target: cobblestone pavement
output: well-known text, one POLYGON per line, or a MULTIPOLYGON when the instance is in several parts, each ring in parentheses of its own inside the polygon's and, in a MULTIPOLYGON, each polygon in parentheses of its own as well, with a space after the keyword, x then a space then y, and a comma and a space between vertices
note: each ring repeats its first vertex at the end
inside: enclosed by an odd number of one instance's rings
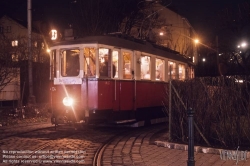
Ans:
MULTIPOLYGON (((187 160, 188 152, 184 150, 171 149, 163 147, 158 147, 154 145, 150 145, 146 143, 141 147, 141 155, 145 165, 148 166, 187 166, 187 160)), ((222 160, 218 154, 212 154, 198 153, 196 152, 194 156, 195 158, 195 166, 231 166, 235 165, 248 166, 250 165, 250 161, 249 158, 245 161, 240 161, 236 164, 237 160, 222 160)))
MULTIPOLYGON (((151 143, 146 140, 143 143, 141 147, 141 155, 146 166, 187 166, 188 154, 188 146, 186 145, 171 143, 167 142, 168 133, 167 132, 159 134, 155 136, 151 143), (152 144, 152 142, 153 141, 156 144, 152 144)), ((240 156, 239 158, 234 160, 231 158, 224 157, 226 158, 221 159, 219 151, 224 149, 218 149, 203 147, 195 146, 194 161, 195 159, 195 166, 231 166, 235 165, 244 166, 250 166, 250 155, 248 151, 247 154, 247 160, 241 160, 240 162, 240 156), (200 151, 198 152, 195 151, 200 151)))
MULTIPOLYGON (((171 145, 165 141, 167 136, 167 131, 156 134, 156 132, 164 129, 165 125, 159 125, 154 127, 131 129, 131 132, 123 129, 117 129, 106 127, 99 128, 97 127, 85 127, 81 128, 70 126, 59 126, 57 130, 53 128, 46 128, 48 126, 52 125, 48 123, 39 126, 44 126, 46 129, 42 130, 36 130, 33 132, 28 132, 33 130, 35 127, 23 127, 26 129, 16 129, 11 132, 2 128, 0 130, 1 134, 10 134, 14 131, 17 135, 6 138, 0 139, 0 165, 6 166, 10 163, 3 164, 3 160, 14 160, 10 158, 4 158, 3 156, 10 153, 5 153, 6 151, 11 152, 31 151, 27 158, 25 158, 21 164, 12 164, 15 165, 54 165, 56 164, 48 162, 57 161, 56 165, 82 165, 87 166, 91 166, 97 150, 101 145, 105 144, 107 140, 118 133, 120 133, 107 145, 102 157, 102 166, 120 166, 124 165, 129 166, 186 166, 188 153, 186 150, 186 145, 171 145), (24 163, 33 160, 40 158, 47 159, 48 163, 40 163, 35 164, 31 163, 24 163), (25 131, 26 133, 18 135, 20 131, 25 131), (74 159, 78 161, 69 163, 74 159), (72 157, 70 161, 69 155, 72 157), (67 161, 69 162, 68 164, 64 163, 67 161)), ((249 153, 247 157, 247 161, 223 160, 221 159, 219 154, 195 152, 195 166, 220 166, 243 165, 245 166, 250 165, 249 153)), ((18 156, 16 154, 12 156, 18 156)))
POLYGON ((33 130, 37 130, 45 128, 51 128, 55 127, 50 123, 50 120, 46 121, 48 122, 33 123, 29 124, 21 124, 14 126, 1 126, 0 129, 0 139, 4 139, 3 138, 19 134, 19 133, 28 132, 33 130))
MULTIPOLYGON (((10 136, 6 138, 6 137, 0 140, 0 165, 7 165, 11 164, 16 165, 53 165, 57 164, 62 165, 69 165, 67 164, 75 165, 77 164, 92 165, 93 158, 97 150, 100 146, 107 138, 111 137, 115 133, 112 131, 107 131, 107 129, 102 130, 97 128, 89 127, 62 125, 57 127, 56 131, 54 127, 46 127, 51 124, 43 125, 46 128, 38 130, 33 130, 35 126, 28 126, 24 129, 23 127, 18 130, 12 131, 16 134, 10 134, 9 130, 5 130, 10 136)), ((3 129, 1 133, 4 133, 3 129)))

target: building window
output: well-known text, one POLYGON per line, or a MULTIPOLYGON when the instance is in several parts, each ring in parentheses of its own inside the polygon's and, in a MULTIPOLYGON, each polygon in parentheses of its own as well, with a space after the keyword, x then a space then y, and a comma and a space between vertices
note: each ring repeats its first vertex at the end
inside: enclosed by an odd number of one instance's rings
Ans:
POLYGON ((11 26, 7 26, 6 29, 6 33, 11 33, 11 26))
POLYGON ((141 79, 149 79, 147 80, 151 79, 151 75, 150 62, 150 57, 148 56, 141 56, 141 61, 140 59, 141 63, 141 79))
POLYGON ((11 45, 12 43, 12 47, 18 46, 18 40, 13 40, 15 41, 12 41, 11 45))
POLYGON ((18 55, 16 54, 12 54, 12 61, 13 61, 17 62, 18 60, 18 55))
POLYGON ((3 33, 4 31, 4 29, 1 25, 0 27, 0 33, 3 33))

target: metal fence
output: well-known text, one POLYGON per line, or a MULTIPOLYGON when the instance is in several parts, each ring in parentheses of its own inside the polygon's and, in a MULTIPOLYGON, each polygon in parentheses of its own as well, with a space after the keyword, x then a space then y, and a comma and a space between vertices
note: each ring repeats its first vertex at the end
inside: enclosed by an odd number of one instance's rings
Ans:
POLYGON ((169 114, 169 110, 171 110, 171 128, 172 140, 186 143, 188 140, 187 108, 192 108, 195 112, 194 114, 195 130, 194 136, 196 145, 206 145, 214 147, 232 148, 249 149, 250 147, 250 76, 222 76, 220 77, 206 77, 183 81, 179 81, 175 80, 171 81, 171 99, 169 96, 169 85, 166 89, 165 111, 169 114), (168 107, 169 103, 169 98, 171 101, 171 108, 168 107))

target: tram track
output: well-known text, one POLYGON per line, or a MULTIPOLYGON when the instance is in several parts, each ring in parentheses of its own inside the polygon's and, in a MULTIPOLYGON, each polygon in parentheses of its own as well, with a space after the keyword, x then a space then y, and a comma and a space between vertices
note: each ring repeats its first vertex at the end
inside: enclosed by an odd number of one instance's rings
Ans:
MULTIPOLYGON (((77 162, 70 164, 76 165, 80 164, 86 166, 122 165, 127 165, 132 166, 138 164, 143 164, 143 159, 140 150, 144 142, 148 143, 151 137, 163 128, 155 126, 151 126, 139 128, 118 127, 105 126, 85 126, 75 130, 74 126, 67 126, 59 125, 57 130, 52 129, 44 130, 40 129, 35 131, 31 131, 17 136, 13 136, 13 138, 3 140, 2 149, 6 149, 10 151, 23 151, 30 150, 30 153, 26 153, 26 157, 21 157, 19 153, 15 155, 21 158, 15 158, 20 161, 16 162, 11 165, 20 166, 28 164, 34 165, 40 164, 53 165, 57 164, 66 165, 69 160, 73 160, 77 162), (76 152, 66 153, 70 151, 76 151, 78 150, 85 151, 81 154, 77 154, 76 152), (17 146, 11 146, 11 145, 17 141, 17 146), (64 151, 64 153, 60 155, 59 151, 64 151), (64 158, 71 155, 74 157, 68 158, 64 158), (49 152, 54 151, 53 154, 49 152), (82 158, 76 158, 80 156, 82 158), (46 163, 47 161, 52 163, 46 163)), ((53 126, 49 128, 55 128, 53 126)))
POLYGON ((23 132, 11 134, 0 138, 3 139, 4 139, 16 136, 20 136, 21 135, 30 133, 35 132, 41 130, 50 129, 55 127, 53 125, 52 127, 48 127, 36 129, 23 132))
MULTIPOLYGON (((91 137, 91 135, 94 135, 94 131, 99 132, 108 133, 105 135, 100 135, 95 137, 91 139, 91 143, 87 145, 84 149, 87 152, 86 157, 87 163, 85 164, 85 157, 81 164, 87 165, 91 165, 88 163, 95 157, 91 157, 91 152, 96 153, 98 147, 103 144, 103 140, 101 143, 95 143, 113 136, 113 137, 117 135, 117 129, 110 127, 101 127, 99 128, 95 126, 86 126, 78 130, 75 130, 75 126, 71 126, 71 128, 59 125, 57 130, 53 130, 53 132, 57 133, 61 136, 58 137, 48 136, 50 138, 46 142, 32 148, 29 148, 30 153, 28 153, 23 157, 19 159, 18 163, 11 163, 12 165, 19 166, 27 164, 44 164, 45 160, 53 162, 55 163, 45 163, 47 164, 54 165, 58 160, 60 154, 54 153, 50 155, 50 151, 59 150, 69 151, 71 150, 73 151, 77 149, 82 149, 78 146, 73 147, 75 143, 71 141, 77 138, 81 138, 81 145, 88 141, 88 137, 91 137), (41 155, 41 150, 47 153, 44 158, 39 158, 45 155, 41 155), (55 156, 56 154, 56 158, 49 158, 55 156), (55 146, 60 143, 60 146, 55 146), (66 147, 69 145, 71 148, 66 147)), ((22 146, 22 148, 16 148, 10 151, 17 151, 19 154, 22 151, 26 151, 26 148, 22 146)), ((70 161, 62 158, 60 165, 68 165, 64 162, 70 161)), ((35 132, 40 130, 32 131, 23 133, 17 136, 28 134, 30 138, 30 132, 35 132)), ((40 134, 32 134, 39 137, 40 134)), ((16 156, 20 156, 18 153, 16 156)), ((54 128, 53 126, 49 128, 54 128)), ((121 130, 118 131, 121 133, 121 130)), ((68 154, 64 154, 64 156, 66 155, 68 154)), ((26 137, 28 136, 23 136, 26 137)), ((28 147, 30 146, 25 146, 28 147)), ((75 159, 70 159, 73 160, 75 159)), ((73 163, 76 164, 78 163, 73 163)))
POLYGON ((11 137, 18 136, 23 134, 27 134, 28 133, 37 131, 42 130, 54 128, 54 126, 50 125, 48 124, 50 123, 44 123, 42 124, 38 123, 36 124, 31 124, 20 126, 10 127, 2 129, 0 131, 1 134, 0 139, 5 139, 11 137))
POLYGON ((122 133, 117 133, 119 134, 116 134, 109 139, 103 144, 99 147, 95 154, 94 158, 93 159, 93 166, 101 166, 101 162, 103 154, 108 145, 113 141, 114 141, 115 138, 118 138, 116 137, 122 133))
MULTIPOLYGON (((27 164, 27 162, 25 162, 34 158, 31 156, 37 156, 35 155, 41 151, 47 152, 47 151, 49 152, 50 150, 44 150, 48 147, 56 143, 57 141, 66 139, 75 135, 79 134, 79 133, 87 131, 87 129, 77 130, 73 129, 75 130, 70 130, 62 137, 56 138, 52 138, 52 140, 50 140, 42 145, 32 150, 31 153, 30 153, 26 156, 28 157, 22 158, 22 162, 20 164, 20 162, 13 165, 18 166, 20 166, 24 164, 27 164)), ((47 153, 47 154, 42 156, 44 156, 44 159, 50 159, 52 161, 50 157, 54 155, 55 154, 51 154, 47 153)), ((57 130, 59 127, 59 129, 65 126, 57 126, 57 130)), ((35 163, 34 161, 32 164, 39 164, 39 162, 35 163)), ((54 126, 50 127, 48 128, 54 128, 54 126)), ((62 165, 64 164, 59 164, 62 165)), ((36 131, 38 131, 37 129, 36 131)), ((25 134, 24 132, 23 134, 25 134)))
POLYGON ((93 165, 92 166, 115 165, 126 165, 131 166, 139 164, 143 164, 143 160, 140 153, 140 149, 143 143, 149 143, 150 138, 155 134, 156 134, 164 128, 156 129, 153 127, 149 130, 146 128, 135 130, 133 132, 129 131, 117 134, 112 137, 108 140, 101 146, 99 148, 95 154, 93 161, 93 165))

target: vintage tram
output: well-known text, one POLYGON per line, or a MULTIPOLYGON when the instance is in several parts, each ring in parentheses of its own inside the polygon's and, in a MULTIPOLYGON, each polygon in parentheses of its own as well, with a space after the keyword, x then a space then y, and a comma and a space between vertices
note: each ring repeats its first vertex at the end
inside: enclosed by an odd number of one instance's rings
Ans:
POLYGON ((97 122, 101 121, 117 123, 146 120, 147 121, 154 119, 161 118, 164 114, 162 110, 163 104, 165 87, 170 79, 178 79, 182 80, 193 77, 193 69, 192 64, 189 59, 182 56, 176 52, 167 48, 148 42, 136 39, 105 35, 106 36, 91 36, 80 39, 61 41, 53 44, 50 49, 50 55, 51 59, 50 63, 51 69, 50 75, 51 85, 50 89, 51 95, 51 109, 53 113, 52 122, 56 124, 63 123, 67 121, 74 121, 97 122))

